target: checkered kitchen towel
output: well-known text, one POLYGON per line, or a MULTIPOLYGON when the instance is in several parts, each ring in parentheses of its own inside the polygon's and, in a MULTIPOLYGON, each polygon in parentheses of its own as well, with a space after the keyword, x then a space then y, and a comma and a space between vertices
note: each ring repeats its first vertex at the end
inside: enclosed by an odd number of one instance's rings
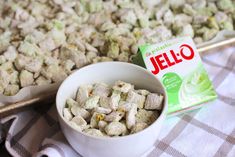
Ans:
MULTIPOLYGON (((148 155, 150 157, 167 156, 182 157, 186 156, 195 157, 223 157, 227 156, 231 157, 235 157, 235 47, 226 49, 222 52, 214 53, 203 57, 204 64, 214 85, 214 86, 218 93, 218 100, 214 101, 200 109, 195 111, 178 116, 168 118, 165 122, 158 140, 156 141, 154 149, 152 149, 148 155)), ((34 156, 41 157, 45 155, 51 157, 73 157, 80 156, 69 146, 60 130, 60 128, 56 116, 55 106, 49 105, 32 110, 23 112, 6 118, 1 120, 1 138, 2 140, 6 139, 5 145, 10 154, 17 157, 29 157, 34 156)))

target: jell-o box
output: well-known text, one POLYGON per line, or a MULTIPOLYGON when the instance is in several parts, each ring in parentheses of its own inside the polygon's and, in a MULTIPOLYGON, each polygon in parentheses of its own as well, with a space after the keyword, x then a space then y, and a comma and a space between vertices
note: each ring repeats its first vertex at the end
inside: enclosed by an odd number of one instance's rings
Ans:
POLYGON ((148 69, 151 73, 161 80, 167 92, 168 100, 168 114, 172 115, 180 113, 186 111, 192 110, 202 106, 204 104, 217 98, 217 95, 210 80, 206 71, 203 66, 200 56, 193 41, 190 37, 184 37, 180 38, 175 39, 154 44, 147 44, 140 46, 137 56, 133 60, 134 63, 144 67, 148 69))

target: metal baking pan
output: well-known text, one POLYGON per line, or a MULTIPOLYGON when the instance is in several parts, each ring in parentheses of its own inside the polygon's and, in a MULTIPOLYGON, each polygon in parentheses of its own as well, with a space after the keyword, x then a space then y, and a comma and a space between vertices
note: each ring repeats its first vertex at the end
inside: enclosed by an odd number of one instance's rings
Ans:
MULTIPOLYGON (((55 98, 56 94, 56 91, 52 91, 48 94, 42 94, 38 96, 31 99, 25 100, 10 104, 0 107, 0 118, 5 117, 11 114, 14 114, 21 111, 34 106, 39 105, 43 105, 51 103, 51 104, 54 103, 55 98)), ((215 41, 211 41, 210 43, 197 46, 198 50, 201 55, 202 56, 206 55, 210 53, 216 52, 219 50, 235 45, 235 36, 233 35, 230 36, 232 37, 227 36, 226 39, 217 40, 215 41)), ((174 115, 183 111, 178 111, 170 114, 174 115)), ((183 112, 187 111, 188 110, 192 108, 185 108, 183 112)))

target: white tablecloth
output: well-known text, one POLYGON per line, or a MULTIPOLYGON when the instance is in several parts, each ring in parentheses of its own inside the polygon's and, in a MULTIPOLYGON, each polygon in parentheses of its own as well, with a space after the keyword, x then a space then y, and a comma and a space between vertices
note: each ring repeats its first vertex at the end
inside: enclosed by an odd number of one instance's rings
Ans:
MULTIPOLYGON (((207 70, 216 90, 218 94, 218 98, 217 100, 206 105, 200 109, 192 112, 169 118, 165 122, 160 135, 154 147, 147 156, 152 157, 166 157, 170 156, 177 157, 182 157, 186 156, 195 157, 235 157, 235 47, 218 52, 203 57, 204 66, 207 70)), ((44 155, 51 157, 74 157, 79 156, 69 145, 62 134, 58 123, 55 109, 55 105, 48 104, 47 106, 37 108, 14 115, 1 120, 1 140, 6 140, 5 143, 7 150, 15 157, 27 157, 36 156, 40 157, 44 155)))

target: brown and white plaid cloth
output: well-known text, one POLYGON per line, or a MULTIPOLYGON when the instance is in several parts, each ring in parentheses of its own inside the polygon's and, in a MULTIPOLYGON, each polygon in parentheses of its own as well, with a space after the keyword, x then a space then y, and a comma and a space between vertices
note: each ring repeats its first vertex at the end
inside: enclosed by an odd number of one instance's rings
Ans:
MULTIPOLYGON (((218 94, 218 98, 217 100, 206 105, 200 109, 192 112, 177 116, 168 118, 165 122, 158 140, 157 140, 153 149, 148 153, 147 157, 165 157, 169 156, 178 157, 183 157, 187 156, 192 157, 235 157, 235 47, 226 49, 222 52, 214 53, 203 57, 204 66, 207 70, 216 90, 218 94)), ((14 115, 1 120, 1 140, 6 140, 5 145, 10 154, 15 157, 28 157, 35 156, 40 157, 44 156, 55 157, 75 157, 80 156, 69 146, 60 130, 55 109, 55 105, 50 105, 38 108, 37 108, 14 115)))

